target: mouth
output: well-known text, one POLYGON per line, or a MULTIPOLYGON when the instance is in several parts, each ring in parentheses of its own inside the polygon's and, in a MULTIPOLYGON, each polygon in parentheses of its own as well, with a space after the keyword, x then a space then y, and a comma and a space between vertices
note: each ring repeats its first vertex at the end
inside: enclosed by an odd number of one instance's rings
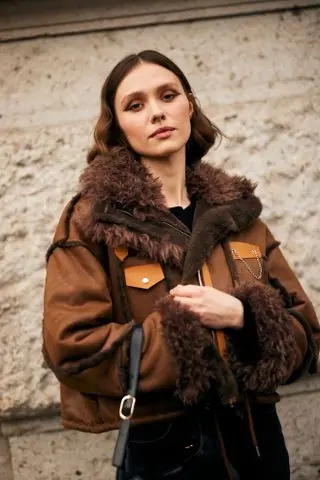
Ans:
POLYGON ((171 127, 163 127, 156 130, 156 131, 152 133, 151 138, 157 137, 158 138, 165 138, 169 137, 172 133, 172 132, 176 130, 175 128, 171 127))

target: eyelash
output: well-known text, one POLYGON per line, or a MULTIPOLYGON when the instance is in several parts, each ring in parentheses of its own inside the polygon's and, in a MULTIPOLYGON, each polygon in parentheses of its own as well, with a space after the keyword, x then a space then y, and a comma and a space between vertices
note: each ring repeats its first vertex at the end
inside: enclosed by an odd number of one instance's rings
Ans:
MULTIPOLYGON (((171 92, 173 93, 169 93, 163 96, 163 98, 170 96, 171 97, 169 101, 173 100, 175 98, 180 94, 176 92, 171 92)), ((142 102, 138 102, 130 104, 129 105, 126 109, 128 111, 139 111, 132 108, 133 107, 136 105, 140 105, 141 103, 142 102)))

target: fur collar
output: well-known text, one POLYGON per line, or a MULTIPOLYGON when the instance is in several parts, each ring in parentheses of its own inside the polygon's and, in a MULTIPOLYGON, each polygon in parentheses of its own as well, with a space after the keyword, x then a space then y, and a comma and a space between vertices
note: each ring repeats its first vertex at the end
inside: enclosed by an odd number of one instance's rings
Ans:
MULTIPOLYGON (((125 210, 133 214, 135 218, 142 220, 156 220, 161 212, 167 212, 165 200, 161 192, 161 183, 150 174, 140 162, 120 154, 116 156, 104 157, 97 157, 85 170, 80 178, 83 194, 92 198, 95 204, 102 203, 105 207, 125 210)), ((194 168, 187 168, 186 179, 187 187, 190 199, 194 195, 199 199, 203 199, 211 206, 219 206, 252 195, 255 187, 247 178, 236 176, 230 176, 222 170, 200 161, 194 168)))
POLYGON ((147 256, 153 260, 168 263, 177 267, 183 267, 185 282, 200 267, 217 243, 222 242, 228 234, 242 230, 251 225, 261 212, 261 203, 253 194, 255 187, 247 178, 236 176, 230 176, 222 170, 200 161, 196 166, 187 169, 186 181, 189 197, 196 197, 197 205, 192 235, 187 229, 167 208, 159 180, 153 177, 141 163, 120 152, 116 155, 105 157, 97 157, 85 170, 80 178, 82 196, 90 200, 91 208, 90 221, 84 222, 87 226, 87 233, 94 241, 103 241, 113 248, 123 245, 138 250, 140 255, 147 256))

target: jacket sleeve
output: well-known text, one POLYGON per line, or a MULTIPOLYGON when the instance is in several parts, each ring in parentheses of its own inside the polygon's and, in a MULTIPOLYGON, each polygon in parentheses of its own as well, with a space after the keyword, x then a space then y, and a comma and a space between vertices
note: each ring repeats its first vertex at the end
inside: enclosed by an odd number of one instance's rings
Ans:
POLYGON ((273 391, 283 384, 294 381, 306 372, 315 373, 319 350, 320 328, 314 309, 311 303, 283 255, 270 231, 266 227, 266 256, 265 261, 266 283, 257 282, 240 284, 234 288, 232 294, 241 300, 244 306, 244 328, 239 331, 231 331, 227 332, 230 366, 240 386, 242 391, 268 392, 273 391))
POLYGON ((294 381, 306 372, 315 373, 319 354, 320 336, 320 326, 313 306, 289 265, 279 247, 279 242, 276 241, 271 232, 267 228, 267 271, 269 284, 279 292, 283 300, 295 341, 296 349, 296 354, 295 361, 291 375, 288 376, 288 382, 294 381))
MULTIPOLYGON (((127 324, 119 324, 114 321, 111 300, 106 272, 94 254, 83 241, 78 239, 74 230, 71 239, 63 242, 55 242, 56 246, 52 251, 47 266, 44 300, 43 335, 43 352, 45 360, 60 382, 78 391, 116 397, 122 396, 125 391, 125 372, 127 365, 127 352, 134 321, 127 324)), ((144 341, 141 365, 139 389, 143 392, 153 391, 159 389, 175 387, 176 375, 163 335, 161 317, 159 311, 154 311, 143 321, 144 341)))

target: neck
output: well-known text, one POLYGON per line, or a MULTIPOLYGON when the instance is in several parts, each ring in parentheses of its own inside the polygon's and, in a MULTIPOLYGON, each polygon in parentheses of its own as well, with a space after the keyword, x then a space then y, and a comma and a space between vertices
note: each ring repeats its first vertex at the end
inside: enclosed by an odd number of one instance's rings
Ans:
POLYGON ((169 157, 153 158, 141 158, 141 162, 154 177, 159 179, 162 185, 162 194, 164 195, 168 208, 179 206, 185 207, 189 205, 190 201, 187 194, 186 181, 185 151, 181 152, 177 152, 169 157))

